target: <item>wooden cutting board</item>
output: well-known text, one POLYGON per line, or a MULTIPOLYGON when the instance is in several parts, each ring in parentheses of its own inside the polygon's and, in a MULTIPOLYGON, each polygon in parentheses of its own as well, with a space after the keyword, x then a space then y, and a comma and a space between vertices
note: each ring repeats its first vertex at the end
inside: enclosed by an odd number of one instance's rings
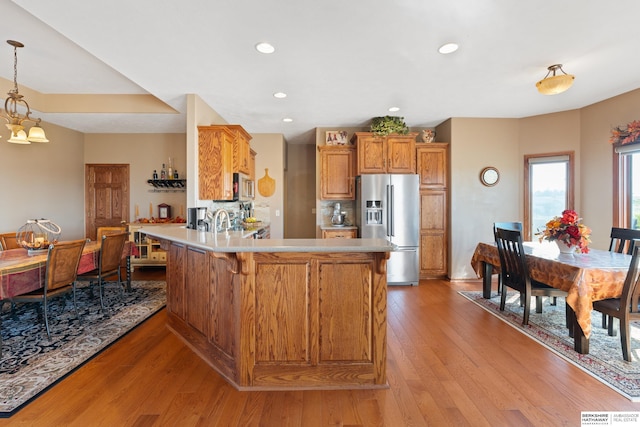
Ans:
POLYGON ((269 176, 268 172, 268 168, 265 168, 265 173, 264 177, 260 178, 258 181, 258 190, 260 194, 264 197, 269 197, 273 195, 275 191, 276 185, 275 180, 269 176))

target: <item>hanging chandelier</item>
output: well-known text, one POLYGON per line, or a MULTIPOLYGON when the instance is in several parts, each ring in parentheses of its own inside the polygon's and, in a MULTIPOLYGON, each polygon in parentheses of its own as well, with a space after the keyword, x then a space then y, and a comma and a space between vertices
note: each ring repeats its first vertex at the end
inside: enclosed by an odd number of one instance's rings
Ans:
POLYGON ((562 64, 556 64, 548 67, 547 75, 541 80, 536 83, 536 86, 541 94, 548 95, 552 95, 561 93, 569 89, 572 85, 575 78, 574 75, 566 74, 562 68, 562 64), (563 73, 561 74, 556 74, 557 70, 563 73))
POLYGON ((45 135, 44 131, 39 125, 42 119, 38 118, 32 118, 30 108, 23 96, 18 92, 17 77, 17 48, 21 48, 25 46, 20 42, 12 40, 7 40, 8 44, 14 47, 14 88, 7 93, 8 97, 6 98, 3 111, 0 111, 0 116, 9 122, 6 125, 11 132, 11 137, 8 142, 20 144, 29 144, 32 142, 49 142, 45 135), (31 127, 28 134, 25 132, 23 122, 32 122, 36 124, 31 127), (18 104, 27 110, 24 116, 18 112, 18 104))

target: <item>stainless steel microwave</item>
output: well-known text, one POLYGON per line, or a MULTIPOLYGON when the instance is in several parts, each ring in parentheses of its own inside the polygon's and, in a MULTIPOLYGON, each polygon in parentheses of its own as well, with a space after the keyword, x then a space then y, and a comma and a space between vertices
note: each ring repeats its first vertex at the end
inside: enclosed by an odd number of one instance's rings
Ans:
POLYGON ((242 201, 253 200, 255 197, 255 184, 253 180, 247 175, 239 173, 233 173, 233 189, 234 193, 233 198, 234 201, 242 201))

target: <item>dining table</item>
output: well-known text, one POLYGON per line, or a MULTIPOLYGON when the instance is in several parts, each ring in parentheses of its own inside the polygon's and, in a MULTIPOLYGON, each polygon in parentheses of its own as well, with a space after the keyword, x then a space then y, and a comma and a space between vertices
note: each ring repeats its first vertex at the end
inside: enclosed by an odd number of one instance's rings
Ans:
MULTIPOLYGON (((38 253, 30 253, 27 249, 20 248, 0 251, 0 301, 9 299, 15 296, 31 292, 44 286, 44 282, 48 250, 43 250, 38 253)), ((89 241, 85 244, 78 268, 78 274, 86 273, 99 267, 101 241, 89 241)), ((126 241, 122 256, 126 264, 126 290, 131 292, 131 278, 130 257, 137 254, 137 246, 131 242, 126 241)))
MULTIPOLYGON (((566 292, 566 301, 571 321, 569 333, 574 337, 574 350, 582 354, 589 354, 589 339, 592 328, 593 301, 620 297, 631 259, 631 255, 591 248, 588 253, 561 253, 556 245, 547 241, 523 242, 530 278, 566 292)), ((500 262, 498 250, 495 242, 488 243, 480 242, 476 247, 470 263, 478 276, 482 278, 483 298, 491 298, 492 273, 500 271, 500 262)))

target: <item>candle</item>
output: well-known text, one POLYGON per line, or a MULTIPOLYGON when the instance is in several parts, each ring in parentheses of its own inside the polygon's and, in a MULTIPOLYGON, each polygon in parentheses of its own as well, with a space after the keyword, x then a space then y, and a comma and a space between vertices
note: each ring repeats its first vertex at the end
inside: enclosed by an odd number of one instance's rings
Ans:
POLYGON ((153 210, 152 203, 150 203, 149 208, 149 217, 152 218, 153 216, 153 210))
POLYGON ((139 208, 137 204, 135 206, 135 217, 137 218, 139 215, 139 208))

